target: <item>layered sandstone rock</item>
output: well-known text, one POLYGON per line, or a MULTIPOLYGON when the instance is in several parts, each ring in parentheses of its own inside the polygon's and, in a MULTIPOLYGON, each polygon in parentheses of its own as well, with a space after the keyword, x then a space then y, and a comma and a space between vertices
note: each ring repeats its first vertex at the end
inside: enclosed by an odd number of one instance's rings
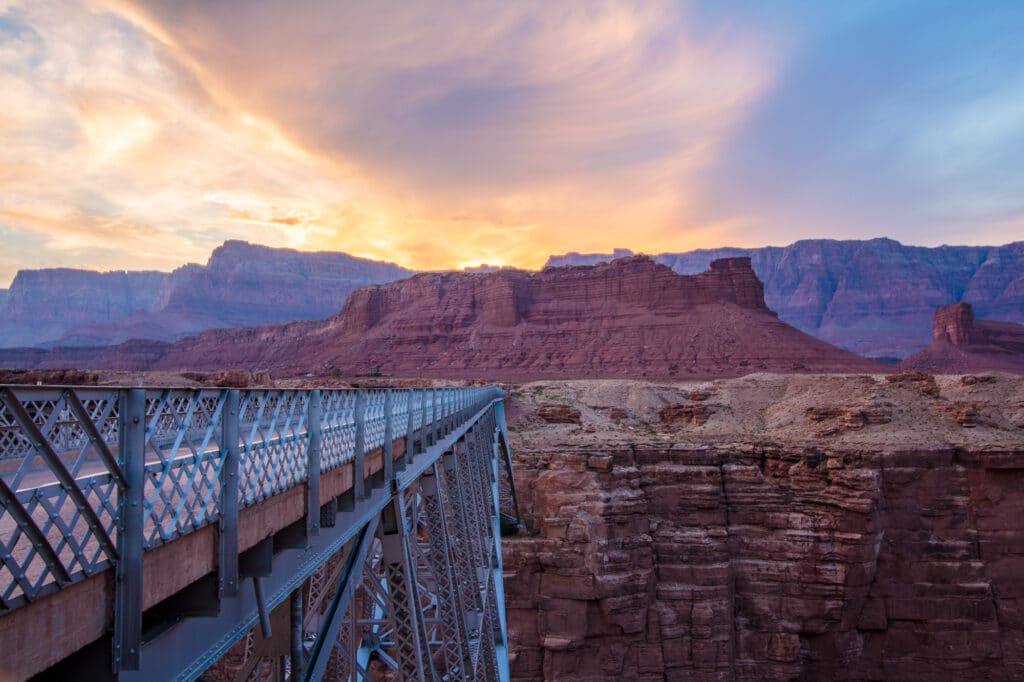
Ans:
MULTIPOLYGON (((719 260, 700 275, 682 276, 641 256, 596 266, 555 268, 536 273, 508 270, 490 273, 432 273, 354 292, 339 315, 326 321, 208 332, 175 343, 154 363, 137 369, 183 370, 266 369, 280 375, 305 373, 499 379, 521 379, 542 377, 689 376, 737 375, 756 371, 873 371, 880 365, 830 346, 783 323, 764 304, 763 287, 745 258, 719 260)), ((43 366, 61 366, 66 360, 58 352, 42 360, 43 366)))
POLYGON ((975 372, 989 370, 1024 372, 1024 326, 1011 323, 975 320, 971 304, 959 303, 936 309, 933 325, 933 342, 929 347, 904 361, 901 366, 910 369, 933 372, 975 372))
POLYGON ((696 385, 629 382, 576 382, 533 384, 518 388, 508 406, 519 496, 530 532, 502 543, 513 679, 606 680, 634 679, 741 680, 1007 680, 1024 678, 1024 424, 1024 380, 1002 376, 964 384, 957 376, 935 379, 935 395, 922 380, 875 377, 811 377, 759 375, 696 385), (837 418, 854 405, 890 403, 888 418, 820 437, 809 427, 831 409, 837 418), (719 407, 704 424, 662 421, 659 412, 674 404, 690 404, 694 390, 719 407), (537 407, 553 397, 572 401, 583 417, 581 425, 550 424, 536 415, 537 407), (967 402, 984 420, 970 425, 957 418, 967 402), (613 421, 606 417, 608 403, 622 405, 628 417, 613 421))
MULTIPOLYGON (((681 274, 700 272, 715 258, 750 256, 755 271, 765 283, 766 302, 785 321, 828 342, 865 355, 904 358, 928 345, 927 327, 935 308, 962 300, 974 305, 981 318, 1024 323, 1024 241, 997 247, 944 246, 935 248, 907 246, 890 239, 863 240, 802 240, 788 246, 750 249, 722 248, 656 255, 654 259, 681 274)), ((612 259, 610 254, 573 254, 549 258, 548 265, 591 264, 612 259)), ((617 250, 615 258, 630 253, 617 250)))
POLYGON ((395 265, 332 252, 303 252, 259 246, 230 240, 214 251, 206 265, 188 264, 171 273, 149 272, 97 272, 69 269, 25 270, 18 273, 8 293, 0 297, 0 347, 52 345, 63 346, 92 346, 114 344, 130 339, 170 340, 209 329, 325 318, 338 312, 349 293, 360 287, 401 279, 412 273, 395 265))

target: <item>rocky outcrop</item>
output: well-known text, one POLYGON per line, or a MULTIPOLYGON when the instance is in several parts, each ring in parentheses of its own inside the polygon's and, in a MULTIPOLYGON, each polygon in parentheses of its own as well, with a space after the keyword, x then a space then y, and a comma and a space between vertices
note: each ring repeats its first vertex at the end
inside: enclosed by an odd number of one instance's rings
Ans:
POLYGON ((964 302, 942 307, 936 310, 933 322, 933 341, 945 342, 964 347, 971 343, 974 332, 974 319, 972 307, 964 302))
MULTIPOLYGON (((726 248, 654 255, 654 259, 683 275, 702 271, 711 260, 724 257, 749 256, 756 274, 765 282, 765 302, 787 322, 830 343, 868 356, 905 358, 928 344, 927 328, 935 308, 963 300, 973 305, 981 318, 1024 323, 1024 241, 997 247, 973 247, 945 246, 934 248, 906 246, 887 238, 862 241, 805 240, 787 246, 749 249, 726 248)), ((592 264, 610 259, 608 254, 569 254, 548 259, 551 266, 592 264)))
MULTIPOLYGON (((877 364, 828 345, 781 322, 764 303, 763 288, 745 258, 719 260, 700 275, 681 276, 640 256, 594 266, 555 268, 536 273, 508 270, 491 273, 431 273, 354 292, 339 315, 326 321, 209 332, 171 344, 164 355, 146 369, 177 370, 266 369, 280 376, 306 373, 502 379, 520 379, 544 377, 699 376, 737 375, 757 371, 869 371, 881 369, 877 364)), ((43 366, 57 366, 66 361, 58 353, 44 359, 43 366)))
POLYGON ((937 381, 938 395, 921 392, 918 380, 859 377, 778 377, 760 375, 699 385, 628 382, 548 382, 520 387, 508 404, 517 489, 529 532, 502 542, 513 680, 949 680, 1024 679, 1024 435, 1014 417, 1024 410, 1023 380, 991 377, 983 387, 951 377, 937 381), (887 418, 818 437, 804 420, 843 418, 851 406, 891 402, 887 418), (719 408, 701 425, 658 419, 665 406, 687 403, 694 387, 719 408), (536 416, 536 408, 553 398, 571 402, 582 414, 581 425, 551 424, 536 416), (628 412, 621 424, 607 420, 605 406, 614 400, 628 412), (973 423, 961 415, 971 412, 986 417, 973 423))
POLYGON ((120 272, 104 273, 67 269, 20 271, 5 301, 0 298, 0 347, 29 346, 86 346, 109 345, 136 338, 167 341, 213 328, 225 328, 325 318, 338 312, 353 289, 407 277, 411 272, 392 264, 356 258, 343 253, 325 252, 313 253, 259 246, 231 240, 215 250, 206 265, 189 264, 170 273, 148 272, 120 272))
POLYGON ((1024 325, 1001 322, 975 320, 971 304, 959 303, 936 309, 933 325, 933 342, 927 348, 904 361, 901 366, 913 370, 940 373, 958 373, 996 370, 1024 373, 1024 325))

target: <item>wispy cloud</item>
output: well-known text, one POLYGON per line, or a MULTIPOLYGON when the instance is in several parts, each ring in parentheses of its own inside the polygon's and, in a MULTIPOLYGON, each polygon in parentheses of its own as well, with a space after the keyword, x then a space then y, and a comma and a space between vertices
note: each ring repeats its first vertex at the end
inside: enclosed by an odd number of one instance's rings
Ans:
POLYGON ((966 11, 926 2, 803 3, 557 2, 271 2, 267 0, 154 3, 131 0, 0 0, 0 233, 5 241, 0 283, 21 266, 163 267, 201 258, 226 237, 311 249, 336 249, 420 268, 455 267, 482 262, 538 267, 552 251, 628 248, 653 251, 732 244, 753 245, 816 236, 893 236, 912 242, 1007 240, 1024 215, 1021 116, 1024 13, 1013 6, 966 11))
POLYGON ((696 31, 678 4, 566 3, 310 3, 297 6, 272 3, 81 3, 46 0, 9 6, 0 21, 1 132, 8 143, 0 153, 0 219, 12 233, 36 236, 50 256, 25 257, 25 263, 64 262, 95 266, 128 265, 143 258, 137 250, 116 258, 117 243, 152 242, 157 267, 200 257, 225 236, 310 248, 335 248, 421 267, 446 267, 484 261, 536 266, 553 250, 606 247, 626 241, 638 248, 682 247, 696 242, 685 232, 690 185, 771 78, 771 54, 754 32, 696 31))

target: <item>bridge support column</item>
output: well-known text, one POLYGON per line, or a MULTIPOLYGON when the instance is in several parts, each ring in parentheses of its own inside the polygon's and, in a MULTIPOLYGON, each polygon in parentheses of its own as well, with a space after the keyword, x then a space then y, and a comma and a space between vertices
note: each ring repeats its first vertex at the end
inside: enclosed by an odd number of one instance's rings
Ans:
POLYGON ((304 667, 304 639, 303 616, 303 588, 301 585, 290 594, 290 652, 292 679, 297 679, 304 667))
POLYGON ((379 519, 375 516, 352 542, 351 547, 345 560, 337 590, 324 616, 321 627, 308 660, 302 679, 306 682, 318 681, 323 679, 334 647, 347 616, 352 599, 362 579, 362 574, 369 552, 372 547, 379 519))

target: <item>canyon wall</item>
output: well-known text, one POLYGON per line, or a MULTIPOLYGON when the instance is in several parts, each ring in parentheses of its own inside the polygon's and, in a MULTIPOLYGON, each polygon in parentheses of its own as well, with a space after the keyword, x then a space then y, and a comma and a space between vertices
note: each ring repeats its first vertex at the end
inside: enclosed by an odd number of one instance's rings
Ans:
MULTIPOLYGON (((756 371, 878 371, 882 366, 819 341, 779 320, 764 303, 763 288, 746 258, 716 260, 704 274, 682 276, 641 256, 594 266, 551 268, 539 273, 510 270, 486 273, 429 273, 353 292, 338 316, 322 321, 210 331, 174 342, 155 360, 134 370, 172 370, 262 369, 283 376, 312 373, 325 376, 379 374, 397 377, 436 377, 522 380, 543 377, 647 377, 736 375, 756 371)), ((57 349, 37 361, 35 367, 107 368, 82 359, 82 353, 57 349)), ((129 347, 96 354, 96 362, 133 355, 129 347)))
POLYGON ((203 334, 194 341, 177 343, 155 368, 180 369, 187 363, 234 363, 236 354, 280 374, 302 372, 355 374, 380 373, 391 376, 439 376, 459 378, 514 379, 549 376, 651 376, 736 374, 763 369, 782 371, 830 371, 877 368, 873 363, 829 346, 781 322, 764 304, 763 288, 746 259, 720 260, 700 275, 682 276, 639 256, 596 266, 555 268, 536 273, 510 270, 488 273, 430 273, 354 292, 338 316, 310 326, 203 334))
MULTIPOLYGON (((703 270, 711 260, 725 257, 750 256, 754 270, 765 283, 766 303, 785 321, 828 342, 864 355, 904 358, 928 345, 930 324, 935 308, 963 300, 972 304, 980 318, 1024 323, 1024 241, 996 247, 943 246, 934 248, 906 246, 888 238, 862 241, 802 240, 788 246, 747 249, 725 248, 655 255, 653 259, 684 275, 703 270)), ((608 254, 571 254, 549 258, 549 266, 592 264, 610 259, 608 254)), ((618 249, 617 256, 629 253, 618 249)))
POLYGON ((206 265, 187 264, 171 273, 149 272, 98 272, 71 269, 25 270, 18 273, 5 297, 0 297, 0 347, 33 346, 92 346, 116 344, 129 339, 171 340, 212 328, 223 328, 325 318, 338 312, 349 294, 358 287, 401 279, 412 273, 395 265, 332 252, 303 252, 259 246, 230 240, 214 251, 206 265))
POLYGON ((783 377, 766 375, 697 384, 643 384, 639 382, 575 382, 531 384, 517 390, 508 405, 518 493, 530 532, 502 542, 513 679, 606 680, 632 679, 743 680, 1007 680, 1024 678, 1024 380, 996 375, 940 378, 911 374, 886 377, 783 377))
POLYGON ((150 308, 154 303, 166 275, 158 272, 100 272, 59 268, 60 269, 23 270, 17 274, 5 296, 0 302, 0 347, 33 346, 58 339, 74 327, 85 324, 108 324, 150 308))
MULTIPOLYGON (((0 348, 24 345, 108 345, 132 338, 168 340, 210 329, 324 318, 339 311, 349 292, 363 286, 406 278, 412 272, 391 264, 364 260, 337 253, 306 253, 229 241, 214 251, 207 265, 187 265, 170 273, 99 273, 65 269, 22 271, 6 296, 0 289, 0 348)), ((714 259, 750 257, 755 272, 765 284, 765 303, 786 322, 829 343, 872 357, 904 358, 928 345, 929 323, 935 308, 963 300, 974 305, 979 318, 1024 323, 1024 241, 997 247, 913 247, 884 238, 864 241, 805 240, 788 246, 747 249, 725 248, 661 254, 653 258, 683 275, 703 273, 714 259)), ((550 266, 591 265, 632 254, 625 249, 609 254, 570 254, 549 258, 550 266)))

